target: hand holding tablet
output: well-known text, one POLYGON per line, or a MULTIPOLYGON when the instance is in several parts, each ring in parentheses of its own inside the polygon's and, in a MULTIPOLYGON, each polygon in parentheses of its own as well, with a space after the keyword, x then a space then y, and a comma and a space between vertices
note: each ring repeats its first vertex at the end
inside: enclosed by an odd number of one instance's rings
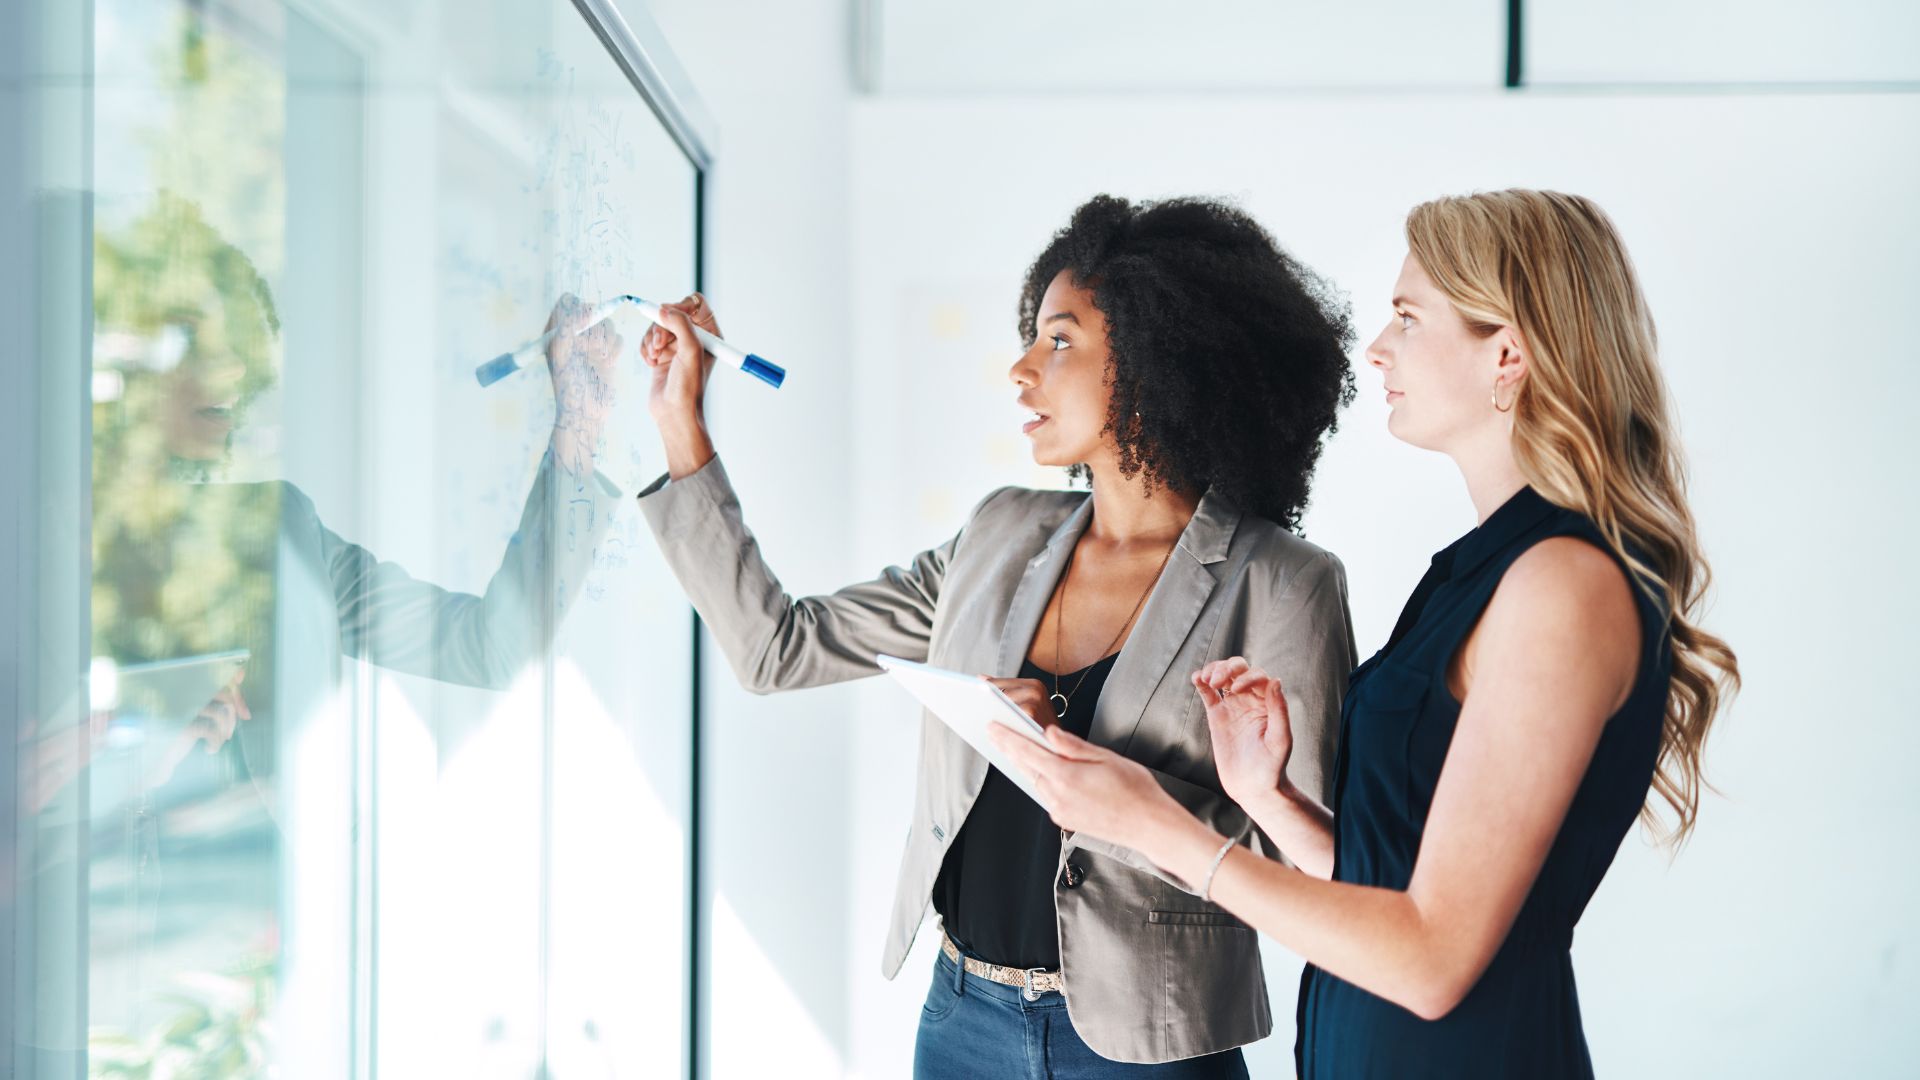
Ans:
POLYGON ((1034 718, 982 675, 962 673, 882 654, 876 658, 881 667, 937 717, 1038 802, 1032 779, 992 743, 987 733, 988 722, 997 722, 1051 751, 1044 729, 1034 718))

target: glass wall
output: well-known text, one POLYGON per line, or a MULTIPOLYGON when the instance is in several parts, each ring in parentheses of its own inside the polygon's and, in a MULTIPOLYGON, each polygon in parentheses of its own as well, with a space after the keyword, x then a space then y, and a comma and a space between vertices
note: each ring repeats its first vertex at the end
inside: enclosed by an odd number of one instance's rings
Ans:
POLYGON ((9 1026, 21 1077, 656 1077, 685 1069, 692 664, 689 608, 644 536, 630 497, 653 469, 634 324, 619 316, 582 330, 586 310, 619 293, 674 300, 695 286, 699 168, 601 36, 620 35, 564 1, 100 0, 73 6, 34 1, 18 19, 29 76, 8 109, 41 153, 22 155, 32 247, 4 256, 65 268, 38 278, 37 411, 16 485, 48 526, 22 546, 12 635, 61 628, 44 650, 15 653, 9 1026), (47 331, 61 302, 81 309, 70 337, 47 331), (553 329, 552 342, 496 360, 553 329))

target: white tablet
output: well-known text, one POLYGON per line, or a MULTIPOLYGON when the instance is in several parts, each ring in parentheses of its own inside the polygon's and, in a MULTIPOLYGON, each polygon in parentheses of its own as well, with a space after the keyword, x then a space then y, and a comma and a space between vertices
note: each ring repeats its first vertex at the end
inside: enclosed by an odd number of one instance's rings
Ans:
POLYGON ((882 654, 875 659, 891 677, 1039 803, 1032 780, 993 745, 987 735, 987 723, 994 720, 1044 746, 1048 746, 1042 726, 983 676, 949 670, 882 654))
POLYGON ((118 667, 115 679, 115 709, 121 723, 133 725, 116 736, 121 739, 141 739, 174 734, 188 727, 200 711, 244 669, 251 655, 242 649, 169 660, 118 667))

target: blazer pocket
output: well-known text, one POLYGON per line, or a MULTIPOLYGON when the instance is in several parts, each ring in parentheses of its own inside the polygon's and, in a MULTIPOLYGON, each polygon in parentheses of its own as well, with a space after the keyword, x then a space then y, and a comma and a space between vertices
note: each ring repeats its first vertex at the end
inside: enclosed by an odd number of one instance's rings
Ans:
POLYGON ((1150 910, 1147 922, 1152 925, 1227 927, 1251 931, 1251 926, 1226 911, 1190 911, 1150 910))

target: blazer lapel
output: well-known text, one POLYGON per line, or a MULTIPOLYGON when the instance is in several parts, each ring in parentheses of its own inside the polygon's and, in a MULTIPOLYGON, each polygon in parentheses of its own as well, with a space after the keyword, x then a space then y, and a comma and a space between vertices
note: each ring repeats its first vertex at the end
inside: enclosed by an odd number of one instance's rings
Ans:
MULTIPOLYGON (((1237 508, 1210 492, 1202 498, 1109 675, 1096 707, 1089 741, 1125 753, 1153 693, 1164 680, 1183 643, 1187 640, 1218 581, 1241 514, 1237 508)), ((1040 607, 1043 611, 1050 590, 1040 595, 1040 607)))
POLYGON ((1092 500, 1089 495, 1054 532, 1041 552, 1028 561, 1010 602, 993 671, 997 677, 1010 678, 1018 676, 1030 644, 1074 546, 1087 527, 1092 515, 1092 500))

